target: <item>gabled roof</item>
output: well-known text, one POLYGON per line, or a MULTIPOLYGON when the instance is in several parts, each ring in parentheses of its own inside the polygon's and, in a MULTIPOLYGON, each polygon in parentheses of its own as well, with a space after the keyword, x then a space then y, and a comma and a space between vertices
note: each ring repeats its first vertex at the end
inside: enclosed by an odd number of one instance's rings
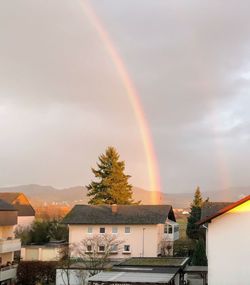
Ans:
POLYGON ((208 204, 208 206, 207 210, 206 211, 206 206, 204 207, 205 209, 203 214, 202 215, 201 220, 197 223, 201 225, 202 224, 210 222, 213 219, 227 212, 244 203, 250 200, 250 195, 249 195, 244 198, 236 202, 232 203, 211 203, 210 209, 208 204))
POLYGON ((213 215, 219 211, 227 206, 231 205, 234 202, 206 202, 203 206, 201 210, 201 220, 205 219, 213 215))
POLYGON ((29 201, 26 196, 22 193, 18 192, 0 192, 0 199, 1 199, 12 205, 18 212, 18 216, 35 216, 35 211, 29 202, 29 201))
POLYGON ((73 209, 67 214, 62 223, 69 224, 164 224, 168 218, 169 219, 175 221, 175 217, 171 205, 117 205, 117 209, 116 213, 112 212, 112 206, 106 205, 75 205, 73 209))
POLYGON ((0 199, 0 211, 17 211, 13 206, 5 201, 0 199))

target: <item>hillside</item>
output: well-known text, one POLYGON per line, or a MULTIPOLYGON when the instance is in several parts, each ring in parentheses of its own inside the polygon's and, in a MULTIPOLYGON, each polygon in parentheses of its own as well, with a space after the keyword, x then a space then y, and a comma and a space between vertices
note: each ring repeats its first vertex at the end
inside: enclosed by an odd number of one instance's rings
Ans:
MULTIPOLYGON (((35 206, 43 205, 45 203, 49 204, 53 203, 60 204, 67 204, 71 205, 83 203, 87 203, 88 199, 86 195, 87 191, 85 187, 81 186, 77 186, 63 189, 57 189, 51 186, 44 186, 32 184, 30 185, 25 185, 10 187, 0 187, 0 192, 22 192, 30 199, 31 203, 35 206)), ((240 198, 244 195, 250 194, 250 187, 237 187, 219 191, 205 192, 203 194, 204 198, 209 197, 211 201, 234 201, 240 198)), ((191 202, 193 197, 193 193, 160 193, 160 199, 161 203, 170 204, 175 208, 188 208, 191 202)), ((145 190, 134 186, 134 200, 141 200, 143 204, 151 204, 151 192, 145 190)))

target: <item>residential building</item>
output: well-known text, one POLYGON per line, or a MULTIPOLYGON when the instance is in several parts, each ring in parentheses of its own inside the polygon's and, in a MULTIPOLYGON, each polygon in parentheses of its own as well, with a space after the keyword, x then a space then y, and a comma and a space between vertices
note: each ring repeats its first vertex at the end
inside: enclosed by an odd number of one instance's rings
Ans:
POLYGON ((250 239, 250 195, 234 203, 211 203, 202 210, 202 218, 199 224, 206 229, 207 256, 208 260, 208 285, 233 285, 238 284, 245 285, 249 284, 250 276, 249 264, 250 256, 250 249, 249 245, 250 239))
MULTIPOLYGON (((68 224, 69 228, 69 244, 75 244, 88 237, 96 235, 109 234, 116 236, 118 240, 122 241, 121 249, 114 249, 112 253, 112 257, 117 258, 140 257, 156 257, 162 254, 172 255, 173 251, 173 242, 179 238, 179 226, 176 222, 173 210, 170 205, 114 205, 110 206, 106 205, 76 205, 64 218, 63 223, 68 224)), ((100 246, 100 253, 104 251, 104 247, 100 246)), ((91 252, 91 247, 85 250, 91 252)))
POLYGON ((35 218, 35 211, 28 199, 23 193, 17 192, 0 192, 0 199, 5 201, 10 204, 18 211, 18 215, 17 224, 18 226, 25 227, 30 226, 33 222, 35 218))
POLYGON ((11 283, 16 277, 16 273, 17 267, 14 263, 14 253, 21 250, 21 244, 20 239, 14 239, 14 228, 17 223, 17 210, 13 206, 2 200, 0 200, 0 284, 8 285, 13 283, 11 283))

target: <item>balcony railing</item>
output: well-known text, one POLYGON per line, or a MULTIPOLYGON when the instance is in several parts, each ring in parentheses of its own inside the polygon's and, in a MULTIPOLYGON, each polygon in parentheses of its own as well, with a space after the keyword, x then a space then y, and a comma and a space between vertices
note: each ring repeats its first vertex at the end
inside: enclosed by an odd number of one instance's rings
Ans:
POLYGON ((0 282, 6 280, 11 279, 15 279, 16 277, 17 269, 17 265, 8 265, 10 266, 1 267, 0 270, 0 282))
POLYGON ((17 251, 21 250, 21 243, 20 239, 10 238, 6 239, 0 239, 0 253, 4 253, 17 251))

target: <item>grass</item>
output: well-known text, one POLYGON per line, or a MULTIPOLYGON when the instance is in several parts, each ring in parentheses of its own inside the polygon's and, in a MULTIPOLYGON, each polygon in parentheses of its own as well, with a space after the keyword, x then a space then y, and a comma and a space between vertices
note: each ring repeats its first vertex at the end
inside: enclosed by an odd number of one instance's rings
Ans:
POLYGON ((179 258, 166 257, 162 258, 132 258, 125 261, 118 265, 125 266, 158 266, 162 267, 167 266, 179 266, 183 263, 184 259, 183 258, 179 258))

